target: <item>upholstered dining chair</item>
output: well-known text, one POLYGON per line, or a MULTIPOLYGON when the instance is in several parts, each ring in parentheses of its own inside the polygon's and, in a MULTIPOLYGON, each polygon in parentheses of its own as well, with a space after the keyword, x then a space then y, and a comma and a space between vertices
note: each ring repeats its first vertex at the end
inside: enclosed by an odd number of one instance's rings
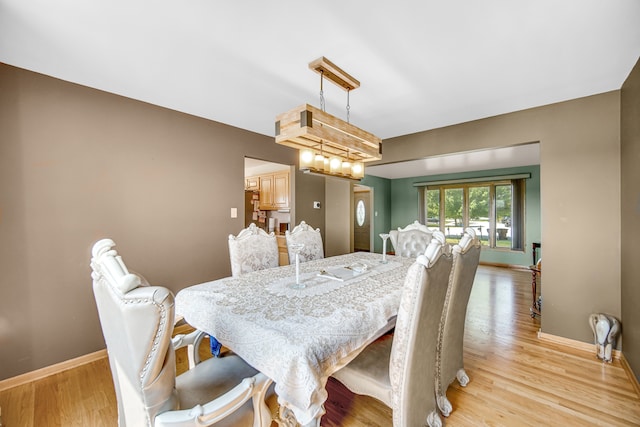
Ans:
POLYGON ((279 266, 279 258, 277 240, 273 232, 269 233, 259 228, 253 223, 246 228, 240 231, 237 236, 229 235, 228 242, 232 275, 233 277, 249 272, 275 267, 279 266))
MULTIPOLYGON (((175 347, 186 344, 190 351, 198 353, 193 343, 199 342, 202 332, 172 337, 174 321, 174 294, 164 287, 143 285, 138 276, 129 272, 122 259, 113 248, 116 244, 108 238, 94 243, 91 262, 94 294, 108 354, 118 405, 118 423, 120 427, 159 426, 270 426, 271 414, 265 402, 265 397, 271 383, 270 379, 247 364, 238 355, 229 355, 223 358, 212 358, 197 364, 186 372, 176 377, 175 347)), ((189 354, 189 359, 198 362, 198 358, 189 354)))
POLYGON ((314 229, 304 221, 301 221, 299 225, 295 226, 292 231, 285 231, 285 237, 288 249, 288 253, 290 264, 295 259, 295 255, 291 249, 291 243, 303 243, 304 245, 299 254, 299 258, 300 262, 304 262, 312 260, 324 258, 324 254, 322 237, 319 228, 314 229))
POLYGON ((434 239, 427 250, 428 254, 420 255, 409 269, 404 284, 394 334, 388 334, 370 344, 353 360, 332 375, 354 393, 367 395, 376 398, 392 408, 393 427, 410 427, 428 425, 432 427, 443 425, 437 411, 435 383, 436 339, 452 263, 448 244, 442 245, 439 240, 434 239))
POLYGON ((449 280, 449 284, 441 319, 438 340, 438 347, 436 359, 436 390, 438 406, 444 416, 449 416, 452 410, 452 406, 446 396, 447 387, 457 378, 461 386, 466 386, 470 380, 464 369, 463 356, 463 342, 467 307, 479 261, 481 246, 473 228, 466 228, 460 241, 452 247, 453 264, 449 280))
POLYGON ((414 258, 423 253, 431 241, 433 232, 426 225, 419 223, 417 220, 403 228, 398 227, 398 230, 392 230, 389 232, 389 236, 396 255, 406 257, 410 257, 414 258))

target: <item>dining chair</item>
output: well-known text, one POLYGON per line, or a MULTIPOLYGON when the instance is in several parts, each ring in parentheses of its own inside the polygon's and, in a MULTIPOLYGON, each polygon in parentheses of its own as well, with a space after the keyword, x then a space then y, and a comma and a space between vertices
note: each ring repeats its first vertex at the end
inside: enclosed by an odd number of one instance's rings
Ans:
MULTIPOLYGON (((113 248, 116 244, 108 238, 94 243, 91 262, 94 294, 107 351, 116 394, 118 410, 118 423, 119 427, 132 426, 162 427, 171 426, 270 426, 271 415, 265 401, 271 383, 270 379, 247 364, 238 355, 229 355, 223 358, 212 358, 190 366, 187 372, 176 377, 175 348, 185 345, 190 353, 198 351, 197 344, 202 336, 201 331, 172 338, 174 321, 174 295, 165 287, 144 285, 138 276, 129 272, 122 259, 113 248)), ((199 362, 198 357, 190 354, 188 359, 199 362)))
POLYGON ((403 228, 398 227, 397 230, 392 230, 389 232, 389 236, 396 255, 406 257, 410 257, 414 258, 423 253, 431 241, 433 232, 425 225, 416 220, 412 223, 403 228))
POLYGON ((472 228, 466 228, 459 242, 452 247, 453 262, 438 335, 438 344, 436 360, 436 390, 438 406, 441 412, 445 417, 450 415, 452 407, 446 396, 447 387, 457 378, 460 385, 464 387, 468 384, 469 378, 464 369, 463 356, 463 342, 467 307, 476 272, 478 266, 481 249, 481 244, 472 228))
POLYGON ((229 235, 228 242, 232 275, 233 277, 250 272, 279 266, 279 258, 277 240, 273 232, 269 233, 251 223, 248 227, 240 231, 237 236, 229 235))
POLYGON ((288 254, 290 263, 295 259, 295 254, 291 248, 293 243, 301 243, 305 246, 299 251, 299 260, 302 262, 324 258, 324 254, 322 237, 319 228, 314 229, 304 221, 301 221, 299 225, 295 226, 291 231, 286 230, 285 235, 288 250, 288 254))
POLYGON ((354 393, 368 395, 381 401, 392 409, 393 427, 410 427, 428 425, 432 427, 441 426, 442 422, 437 412, 435 389, 435 366, 438 329, 448 285, 448 280, 452 264, 449 245, 435 239, 430 243, 429 256, 425 254, 419 256, 409 269, 403 287, 394 334, 385 335, 368 346, 355 358, 332 375, 354 393))

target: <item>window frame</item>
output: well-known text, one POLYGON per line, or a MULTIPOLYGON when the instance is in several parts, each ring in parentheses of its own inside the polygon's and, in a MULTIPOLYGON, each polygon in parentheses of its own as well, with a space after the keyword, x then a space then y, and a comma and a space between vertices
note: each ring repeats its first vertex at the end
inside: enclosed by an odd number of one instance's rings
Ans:
POLYGON ((469 189, 473 187, 489 187, 489 221, 488 240, 481 243, 486 247, 495 250, 521 252, 525 252, 525 237, 526 229, 524 217, 526 210, 526 192, 525 177, 516 177, 508 179, 467 180, 442 182, 432 184, 426 183, 419 184, 419 218, 422 223, 427 224, 428 217, 427 191, 439 190, 439 208, 438 229, 445 234, 445 189, 463 189, 462 214, 463 228, 469 227, 470 216, 469 211, 469 189), (497 217, 496 186, 510 185, 511 191, 511 232, 510 245, 506 247, 497 245, 497 226, 500 221, 497 217))

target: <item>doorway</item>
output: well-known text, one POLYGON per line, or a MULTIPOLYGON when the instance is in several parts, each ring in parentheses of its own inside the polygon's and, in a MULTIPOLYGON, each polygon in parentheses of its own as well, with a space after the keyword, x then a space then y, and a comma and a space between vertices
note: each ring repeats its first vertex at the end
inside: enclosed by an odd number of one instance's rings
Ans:
POLYGON ((371 252, 371 190, 369 187, 358 185, 353 186, 353 213, 354 251, 362 251, 371 252))
POLYGON ((244 187, 245 191, 244 222, 245 229, 252 223, 268 232, 283 233, 290 228, 292 212, 292 191, 291 166, 262 160, 245 157, 244 166, 244 187))

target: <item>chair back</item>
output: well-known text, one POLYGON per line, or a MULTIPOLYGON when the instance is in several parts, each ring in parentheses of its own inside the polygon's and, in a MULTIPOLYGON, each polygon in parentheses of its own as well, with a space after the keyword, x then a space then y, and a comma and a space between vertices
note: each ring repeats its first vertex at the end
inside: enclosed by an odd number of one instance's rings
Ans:
POLYGON ((156 415, 167 410, 177 409, 178 401, 175 385, 175 352, 171 341, 174 318, 174 296, 167 288, 153 286, 143 286, 140 277, 129 272, 121 258, 113 248, 116 244, 108 238, 94 243, 91 263, 94 293, 100 321, 106 345, 117 399, 119 426, 152 426, 156 415))
POLYGON ((428 248, 429 256, 421 254, 407 272, 398 313, 391 352, 389 371, 392 393, 393 426, 413 426, 424 425, 428 417, 438 417, 435 390, 435 367, 437 334, 452 264, 449 246, 434 238, 428 248))
POLYGON ((279 266, 279 260, 277 240, 273 232, 269 233, 257 227, 253 222, 250 226, 240 231, 237 236, 229 235, 229 242, 228 240, 232 276, 238 276, 250 272, 279 266))
POLYGON ((285 237, 288 249, 289 262, 293 263, 295 259, 295 255, 291 249, 291 243, 302 243, 305 245, 299 254, 299 258, 300 262, 304 262, 312 260, 324 258, 324 254, 322 237, 319 228, 314 229, 304 221, 301 221, 300 224, 293 228, 293 230, 285 232, 285 237))
POLYGON ((426 226, 414 220, 414 223, 410 224, 403 228, 398 227, 398 229, 390 231, 390 238, 396 255, 414 258, 423 253, 431 241, 433 232, 426 226))
MULTIPOLYGON (((481 245, 472 228, 466 228, 463 235, 458 244, 452 247, 453 264, 449 280, 449 284, 442 315, 438 340, 437 367, 437 374, 436 383, 438 398, 445 397, 446 391, 448 387, 459 374, 462 379, 461 383, 469 380, 465 372, 458 372, 463 369, 463 345, 466 314, 469 299, 478 266, 481 249, 481 245)), ((439 402, 444 414, 448 416, 447 410, 441 406, 439 402)))

